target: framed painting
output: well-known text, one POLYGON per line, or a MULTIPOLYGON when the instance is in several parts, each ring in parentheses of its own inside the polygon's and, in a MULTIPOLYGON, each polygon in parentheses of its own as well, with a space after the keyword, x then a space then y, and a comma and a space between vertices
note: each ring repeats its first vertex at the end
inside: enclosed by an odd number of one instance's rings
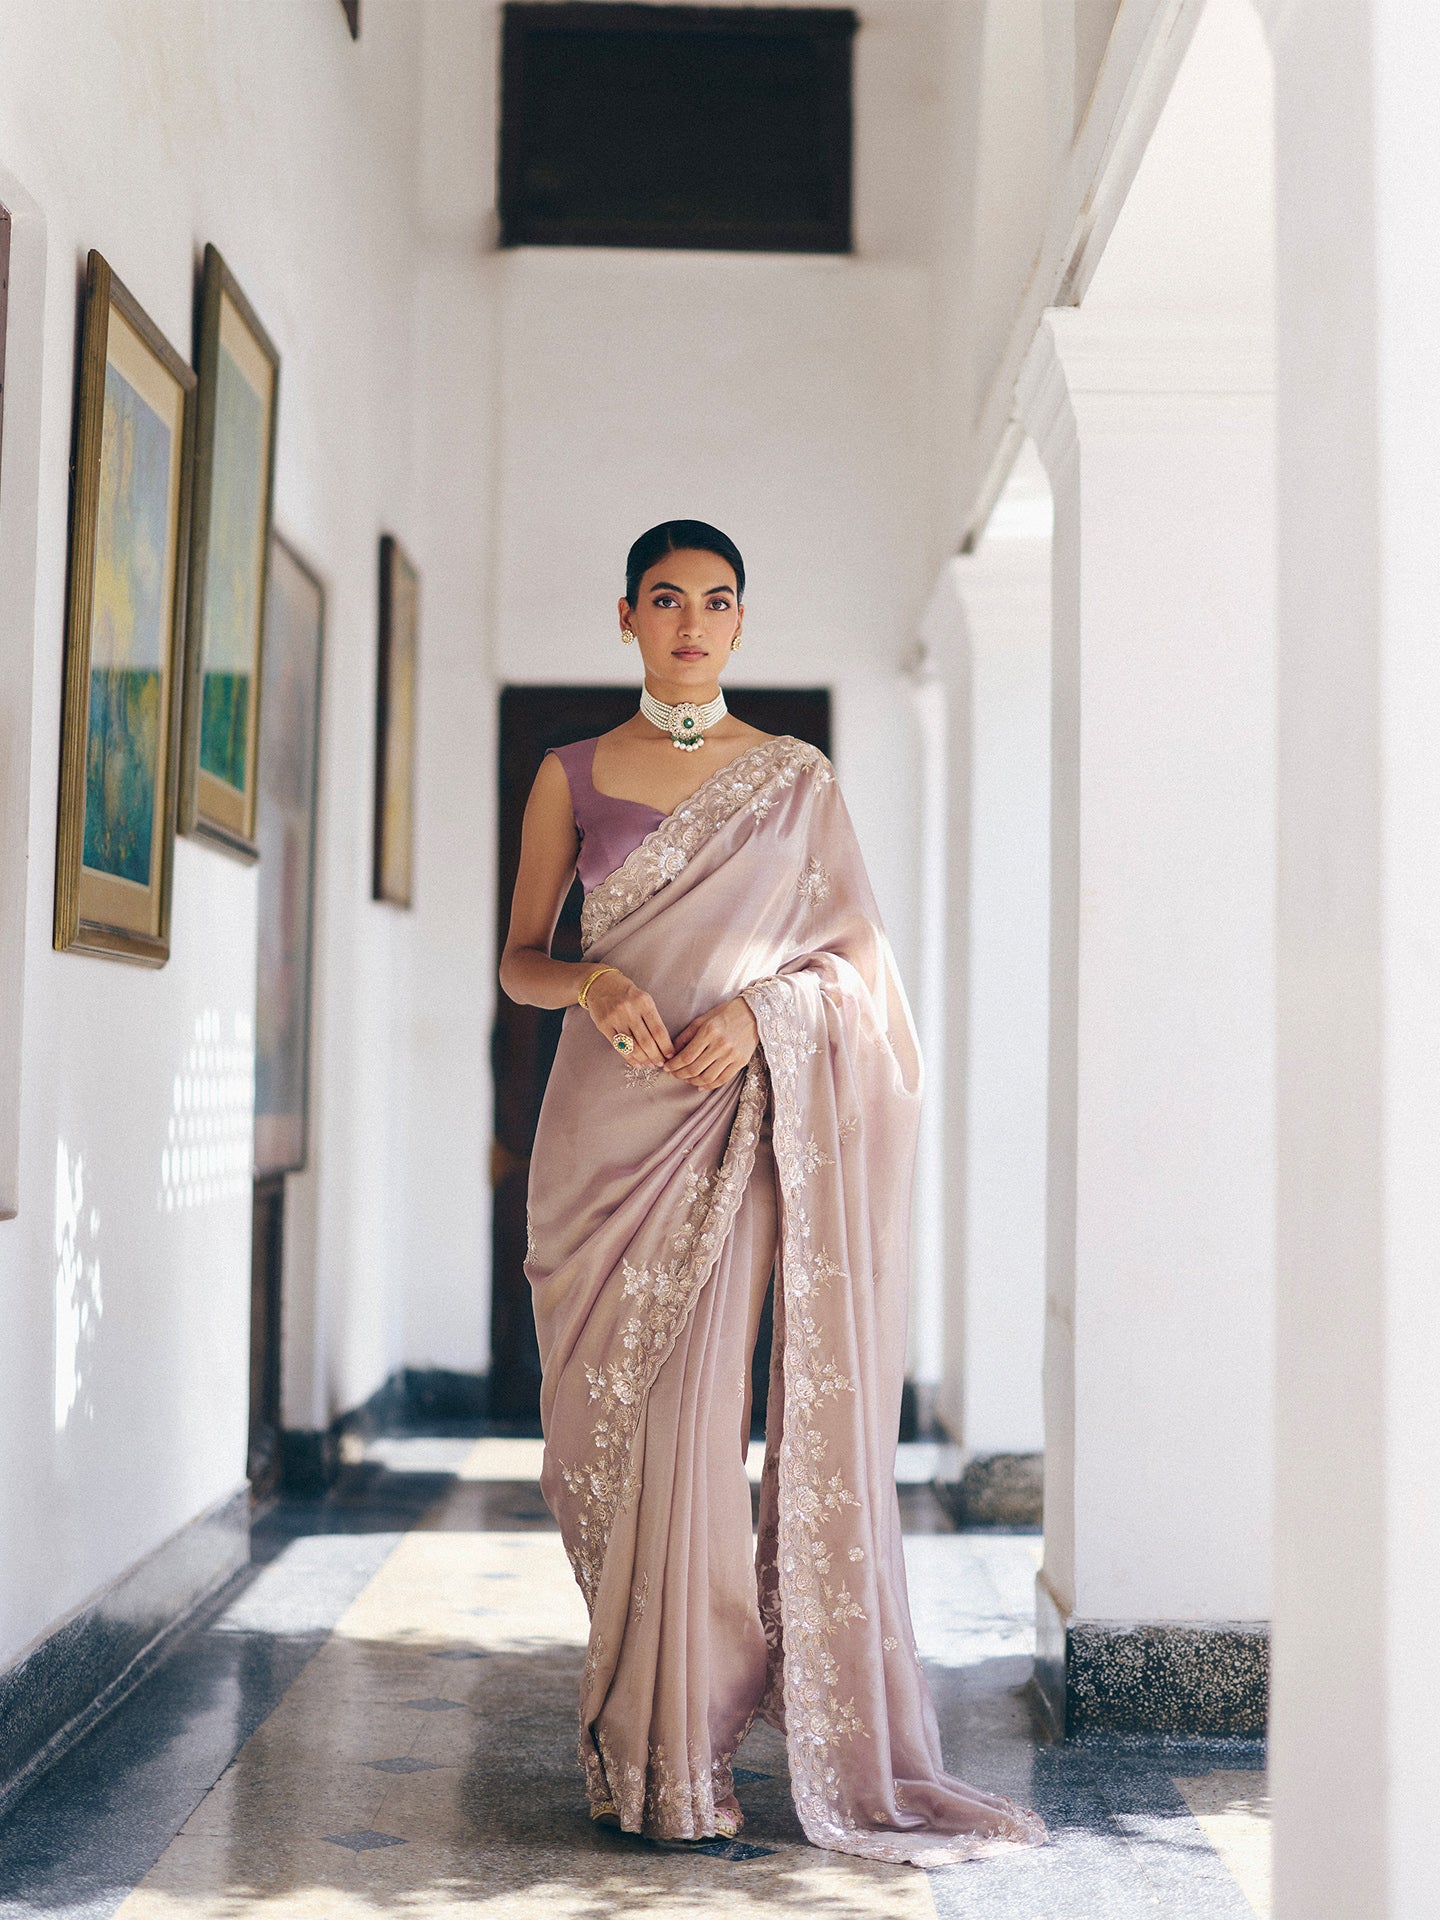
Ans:
POLYGON ((258 759, 257 836, 259 852, 254 1171, 259 1178, 304 1168, 307 1153, 309 1060, 324 593, 320 582, 285 542, 272 536, 266 601, 263 667, 266 722, 258 759))
POLYGON ((279 355, 216 247, 207 244, 204 257, 199 328, 194 487, 189 555, 179 813, 180 831, 209 838, 248 860, 257 857, 255 837, 266 575, 273 490, 279 367, 279 355))
POLYGON ((54 945, 159 967, 168 957, 178 753, 180 642, 184 617, 193 446, 194 374, 97 253, 89 253, 84 300, 74 446, 58 825, 54 945))
POLYGON ((380 602, 373 877, 373 898, 406 907, 412 905, 419 581, 415 568, 394 536, 384 535, 380 549, 380 602))

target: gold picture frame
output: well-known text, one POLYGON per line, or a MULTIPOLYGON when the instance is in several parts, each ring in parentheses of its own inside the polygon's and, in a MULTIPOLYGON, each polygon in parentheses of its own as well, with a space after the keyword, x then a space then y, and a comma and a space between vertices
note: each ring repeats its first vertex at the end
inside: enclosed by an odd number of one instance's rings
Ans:
POLYGON ((217 248, 208 243, 204 254, 197 361, 198 374, 193 499, 190 532, 178 823, 180 832, 207 838, 247 861, 257 859, 256 816, 266 583, 273 501, 280 356, 217 248))
POLYGON ((380 543, 380 598, 373 876, 373 898, 406 908, 413 904, 414 790, 416 753, 419 575, 395 536, 386 534, 380 543))
POLYGON ((195 374, 97 252, 87 262, 75 425, 56 866, 54 946, 159 967, 168 959, 180 708, 180 648, 184 617, 193 459, 195 374))

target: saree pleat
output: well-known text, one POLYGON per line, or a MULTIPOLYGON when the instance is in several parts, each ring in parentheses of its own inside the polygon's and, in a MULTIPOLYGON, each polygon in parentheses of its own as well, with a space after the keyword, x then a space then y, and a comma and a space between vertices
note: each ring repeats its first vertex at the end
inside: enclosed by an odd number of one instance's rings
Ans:
POLYGON ((567 1014, 532 1153, 528 1261, 543 1363, 544 1489, 591 1613, 578 1742, 593 1811, 614 1807, 626 1829, 680 1839, 710 1834, 731 1791, 731 1757, 757 1710, 785 1730, 795 1808, 812 1843, 874 1858, 935 1865, 1045 1838, 1037 1817, 947 1774, 911 1630, 894 1468, 905 1352, 909 1214, 921 1080, 913 1027, 838 787, 823 754, 788 737, 749 749, 660 824, 584 904, 584 947, 648 987, 672 1033, 704 1009, 742 992, 757 1019, 757 1056, 730 1086, 707 1093, 619 1060, 581 1011, 567 1014), (741 1429, 756 1315, 773 1260, 777 1282, 759 1539, 754 1561, 741 1429))
POLYGON ((743 1373, 735 1369, 748 1350, 747 1330, 771 1272, 775 1224, 773 1172, 758 1163, 713 1276, 650 1390, 640 1445, 643 1450, 636 1522, 636 1564, 643 1570, 634 1585, 608 1691, 594 1723, 595 1745, 605 1758, 609 1788, 625 1823, 640 1830, 646 1818, 677 1838, 714 1832, 714 1809, 734 1791, 728 1764, 753 1715, 765 1677, 766 1650, 755 1602, 750 1493, 742 1447, 743 1373), (634 1731, 644 1730, 649 1778, 626 1768, 634 1731))

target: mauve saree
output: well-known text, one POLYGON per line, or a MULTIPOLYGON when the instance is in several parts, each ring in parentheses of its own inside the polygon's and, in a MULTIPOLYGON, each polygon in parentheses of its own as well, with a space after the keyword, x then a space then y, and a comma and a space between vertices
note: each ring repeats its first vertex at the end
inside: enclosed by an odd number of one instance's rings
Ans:
POLYGON ((747 749, 658 825, 585 899, 581 935, 588 959, 613 964, 651 992, 672 1035, 707 1008, 742 993, 758 1021, 759 1048, 729 1086, 705 1092, 618 1056, 581 1009, 568 1010, 543 1105, 531 1163, 527 1262, 542 1358, 543 1486, 591 1615, 580 1707, 580 1750, 592 1811, 614 1806, 624 1829, 683 1840, 711 1834, 732 1791, 731 1758, 757 1712, 785 1731, 795 1809, 813 1844, 883 1860, 938 1864, 1045 1839, 1039 1818, 947 1774, 910 1624, 894 1467, 905 1351, 909 1215, 921 1076, 914 1031, 844 803, 825 756, 786 736, 747 749), (773 1262, 777 1283, 757 1555, 743 1458, 754 1329, 773 1262))

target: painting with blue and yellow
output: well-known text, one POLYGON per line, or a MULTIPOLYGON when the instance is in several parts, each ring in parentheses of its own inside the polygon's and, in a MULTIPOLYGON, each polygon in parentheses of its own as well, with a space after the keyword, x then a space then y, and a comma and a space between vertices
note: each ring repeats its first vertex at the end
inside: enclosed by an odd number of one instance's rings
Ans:
POLYGON ((222 338, 217 362, 214 449, 202 633, 202 692, 199 769, 241 793, 248 791, 252 697, 260 623, 259 597, 263 558, 267 417, 265 404, 222 338))
POLYGON ((144 886, 150 885, 160 777, 167 614, 166 599, 172 443, 171 428, 112 362, 106 369, 90 644, 90 696, 87 734, 83 862, 87 868, 144 886))

